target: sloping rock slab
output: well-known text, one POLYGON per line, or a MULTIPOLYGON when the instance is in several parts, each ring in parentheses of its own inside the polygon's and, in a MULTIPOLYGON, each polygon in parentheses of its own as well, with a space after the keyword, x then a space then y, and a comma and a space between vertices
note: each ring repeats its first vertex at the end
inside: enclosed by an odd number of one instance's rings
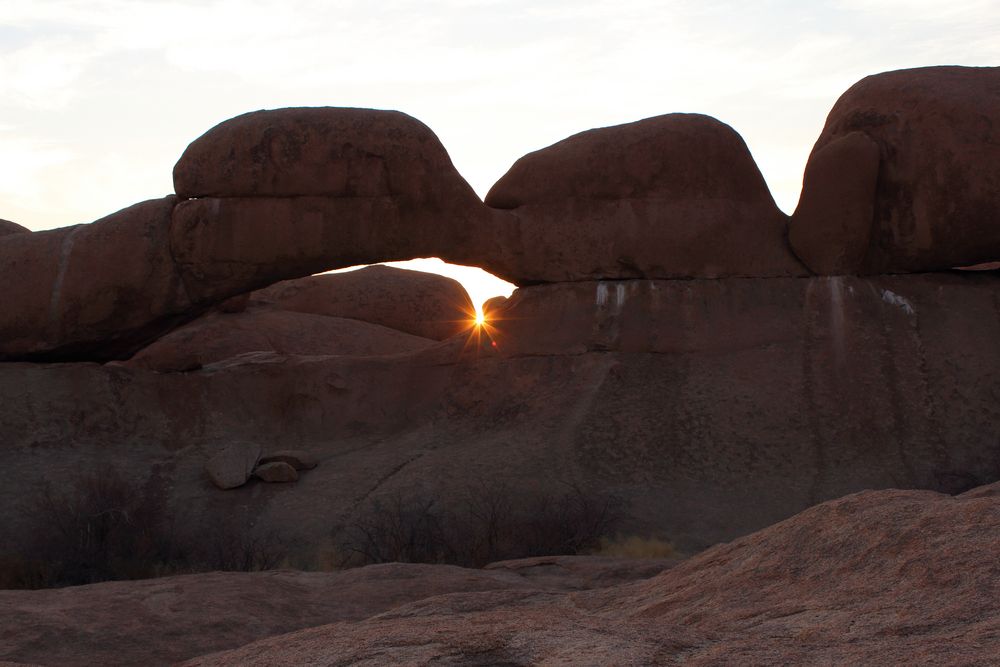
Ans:
MULTIPOLYGON (((527 590, 540 588, 538 583, 507 571, 470 570, 451 566, 408 564, 384 564, 340 572, 314 573, 283 571, 255 573, 208 573, 129 582, 113 582, 53 590, 0 592, 0 658, 51 665, 165 665, 213 651, 233 648, 267 636, 338 621, 357 621, 422 598, 457 592, 492 590, 527 590)), ((546 584, 557 590, 570 590, 588 586, 568 571, 560 579, 552 578, 546 584)), ((632 580, 651 575, 649 569, 638 564, 632 580)), ((613 566, 617 572, 629 566, 627 562, 613 566)))
POLYGON ((298 664, 541 664, 704 665, 991 664, 1000 652, 1000 566, 996 557, 1000 539, 1000 505, 994 497, 959 499, 929 492, 886 491, 861 493, 817 506, 775 526, 705 552, 647 581, 573 594, 514 590, 456 594, 426 599, 359 622, 338 623, 265 639, 240 649, 203 657, 185 664, 200 666, 298 664))

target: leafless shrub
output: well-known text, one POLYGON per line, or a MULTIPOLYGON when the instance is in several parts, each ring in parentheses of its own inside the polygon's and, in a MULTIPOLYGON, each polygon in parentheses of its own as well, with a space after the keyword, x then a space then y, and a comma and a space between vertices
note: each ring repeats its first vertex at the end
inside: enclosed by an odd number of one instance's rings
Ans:
POLYGON ((222 526, 214 526, 186 539, 186 550, 191 568, 198 571, 212 570, 249 572, 273 569, 285 558, 286 550, 282 539, 276 532, 256 530, 246 523, 231 522, 222 526))
POLYGON ((114 467, 104 467, 82 477, 62 492, 48 485, 24 506, 24 516, 29 531, 20 553, 7 555, 8 562, 17 562, 19 566, 8 566, 7 586, 31 588, 50 586, 83 584, 114 579, 128 579, 152 576, 159 564, 175 560, 175 555, 165 511, 163 491, 155 477, 143 486, 131 483, 114 467))
POLYGON ((602 537, 612 533, 622 517, 624 503, 613 495, 588 491, 576 485, 562 484, 562 490, 524 494, 503 482, 482 480, 471 484, 456 502, 443 503, 435 495, 421 489, 407 495, 397 494, 385 499, 375 499, 362 509, 353 523, 339 533, 339 552, 343 554, 342 567, 391 562, 443 563, 477 567, 499 560, 547 555, 583 553, 598 548, 602 537))

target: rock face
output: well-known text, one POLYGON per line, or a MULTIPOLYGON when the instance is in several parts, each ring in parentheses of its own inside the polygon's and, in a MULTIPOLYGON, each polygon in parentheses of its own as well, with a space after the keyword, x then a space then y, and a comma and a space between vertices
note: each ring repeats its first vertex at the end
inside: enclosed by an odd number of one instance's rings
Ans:
POLYGON ((13 234, 30 233, 31 230, 16 223, 6 220, 0 219, 0 237, 11 235, 13 234))
POLYGON ((375 324, 342 318, 272 309, 265 306, 259 306, 237 314, 210 313, 173 331, 141 350, 127 362, 129 366, 162 372, 188 371, 252 352, 271 352, 280 355, 307 355, 373 356, 410 352, 430 347, 435 342, 375 324))
POLYGON ((789 250, 785 239, 787 219, 777 208, 742 138, 732 128, 712 118, 694 114, 670 114, 623 125, 585 131, 520 159, 486 196, 487 205, 510 213, 497 213, 493 228, 498 235, 486 266, 492 272, 519 285, 543 282, 636 278, 711 278, 731 276, 800 276, 806 272, 789 250))
POLYGON ((983 271, 875 277, 585 282, 517 290, 478 336, 461 337, 406 354, 374 357, 250 355, 192 372, 158 374, 133 368, 88 364, 0 364, 0 465, 11 482, 0 486, 0 521, 17 522, 17 501, 44 482, 64 485, 103 456, 132 471, 160 467, 174 503, 213 526, 250 500, 260 528, 292 526, 311 545, 357 517, 358 498, 405 494, 421 484, 446 507, 460 507, 476 478, 502 478, 517 493, 557 480, 622 496, 629 504, 624 533, 663 537, 687 553, 762 528, 824 500, 868 488, 911 487, 955 493, 1000 478, 1000 406, 995 398, 1000 390, 1000 273, 983 271), (244 440, 309 451, 324 462, 292 488, 262 485, 222 494, 207 484, 201 467, 223 441, 244 440))
POLYGON ((236 442, 225 446, 210 458, 205 465, 205 471, 214 485, 223 490, 235 488, 243 485, 249 480, 261 456, 261 447, 258 443, 250 442, 236 442))
POLYGON ((801 204, 792 219, 790 239, 796 254, 817 273, 874 273, 933 271, 1000 259, 1000 111, 1000 67, 930 67, 890 72, 867 77, 844 93, 833 108, 808 163, 801 204), (861 136, 871 140, 878 148, 877 170, 873 164, 873 152, 861 136))
POLYGON ((0 239, 0 283, 5 286, 5 305, 0 311, 0 359, 33 357, 42 359, 69 356, 105 358, 132 352, 137 342, 146 342, 177 323, 192 307, 172 259, 169 238, 170 217, 176 198, 169 197, 134 205, 91 224, 27 234, 13 234, 0 239))
POLYGON ((424 338, 442 340, 468 330, 474 318, 475 309, 464 287, 458 281, 439 275, 384 266, 370 266, 356 271, 315 276, 283 282, 254 293, 252 299, 283 310, 359 320, 376 324, 424 338))

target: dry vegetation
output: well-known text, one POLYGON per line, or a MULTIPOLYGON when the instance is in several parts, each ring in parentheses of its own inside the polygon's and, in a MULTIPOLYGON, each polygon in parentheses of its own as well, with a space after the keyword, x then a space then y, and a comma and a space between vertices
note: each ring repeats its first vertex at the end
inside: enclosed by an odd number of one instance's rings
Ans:
POLYGON ((48 486, 23 504, 20 539, 12 539, 11 531, 2 531, 10 541, 5 549, 0 544, 0 588, 42 588, 216 570, 254 571, 294 565, 302 569, 332 569, 387 562, 444 563, 477 568, 498 560, 560 554, 603 553, 608 555, 650 557, 670 555, 669 543, 645 540, 611 540, 624 514, 624 503, 613 495, 592 493, 572 484, 550 484, 555 489, 531 494, 518 493, 502 482, 480 481, 471 484, 457 501, 423 489, 372 499, 358 509, 351 524, 332 530, 330 541, 321 545, 297 545, 285 536, 263 532, 236 520, 195 533, 168 509, 163 483, 155 476, 142 483, 135 483, 111 466, 86 475, 61 491, 48 486))

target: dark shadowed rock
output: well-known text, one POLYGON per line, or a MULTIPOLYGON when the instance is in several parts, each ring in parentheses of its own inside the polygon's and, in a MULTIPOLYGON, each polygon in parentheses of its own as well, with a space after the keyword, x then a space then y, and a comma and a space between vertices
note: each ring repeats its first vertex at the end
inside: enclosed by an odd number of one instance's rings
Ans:
POLYGON ((4 284, 7 300, 0 312, 0 359, 29 357, 52 358, 78 357, 107 358, 127 354, 177 323, 193 308, 174 265, 168 239, 171 212, 176 198, 169 197, 140 203, 89 224, 36 233, 9 235, 0 240, 0 284, 4 284))
POLYGON ((469 329, 474 318, 475 309, 464 287, 456 280, 436 274, 384 266, 370 266, 360 270, 315 276, 282 282, 252 294, 253 301, 284 310, 360 320, 380 325, 425 338, 442 340, 469 329))
POLYGON ((495 243, 484 266, 492 272, 517 284, 596 279, 803 275, 804 269, 789 251, 785 238, 787 218, 776 206, 742 138, 732 128, 708 116, 693 114, 668 114, 628 124, 586 131, 521 158, 493 187, 486 198, 487 205, 510 212, 496 212, 493 228, 495 243))
POLYGON ((0 220, 0 237, 6 236, 14 234, 30 233, 31 230, 23 226, 13 222, 1 219, 0 220))
POLYGON ((296 468, 284 461, 274 461, 258 465, 253 471, 253 475, 265 482, 274 483, 285 483, 298 481, 299 476, 296 468))
POLYGON ((104 456, 133 471, 159 466, 170 488, 170 502, 215 526, 252 497, 260 530, 292 527, 308 545, 329 536, 334 525, 350 525, 362 510, 357 499, 405 494, 423 484, 446 510, 460 510, 475 480, 502 476, 518 494, 559 479, 620 496, 629 503, 627 533, 660 535, 685 553, 756 530, 822 501, 866 488, 911 487, 958 493, 1000 478, 1000 402, 1000 314, 1000 273, 956 272, 891 276, 661 281, 611 281, 537 286, 518 290, 479 337, 451 339, 411 353, 376 356, 294 356, 250 352, 190 373, 161 373, 97 364, 0 364, 0 466, 9 482, 0 486, 0 522, 17 523, 17 503, 47 481, 63 486, 104 456), (269 448, 305 449, 326 463, 302 478, 294 493, 264 485, 222 494, 207 483, 202 467, 221 441, 270 442, 269 448))
POLYGON ((1000 67, 930 67, 889 72, 866 77, 843 94, 832 109, 807 165, 803 202, 792 226, 792 242, 804 261, 817 271, 880 273, 930 271, 1000 259, 1000 115, 1000 67), (870 150, 857 140, 845 145, 846 137, 862 132, 879 147, 878 173, 871 169, 870 150), (866 228, 861 222, 870 206, 873 210, 872 224, 866 228), (841 247, 825 250, 820 244, 835 242, 841 247), (859 246, 867 247, 862 261, 858 261, 859 246))
POLYGON ((136 353, 126 364, 130 366, 163 372, 191 370, 251 352, 272 352, 282 355, 330 355, 353 356, 386 355, 419 350, 434 345, 433 341, 374 324, 350 319, 272 309, 259 306, 237 314, 209 313, 190 323, 178 328, 136 353))
POLYGON ((247 482, 252 474, 261 455, 261 447, 258 443, 248 442, 234 442, 225 446, 211 457, 205 464, 205 470, 213 484, 220 489, 229 489, 241 486, 247 482))
POLYGON ((301 450, 280 450, 262 457, 260 460, 261 465, 274 462, 283 462, 289 464, 296 470, 309 470, 317 467, 317 461, 314 455, 308 452, 301 450))
POLYGON ((876 188, 880 158, 878 145, 863 132, 852 132, 836 139, 819 150, 811 157, 804 178, 802 194, 789 228, 789 240, 795 253, 811 271, 821 275, 853 274, 862 264, 868 251, 873 222, 876 188))

